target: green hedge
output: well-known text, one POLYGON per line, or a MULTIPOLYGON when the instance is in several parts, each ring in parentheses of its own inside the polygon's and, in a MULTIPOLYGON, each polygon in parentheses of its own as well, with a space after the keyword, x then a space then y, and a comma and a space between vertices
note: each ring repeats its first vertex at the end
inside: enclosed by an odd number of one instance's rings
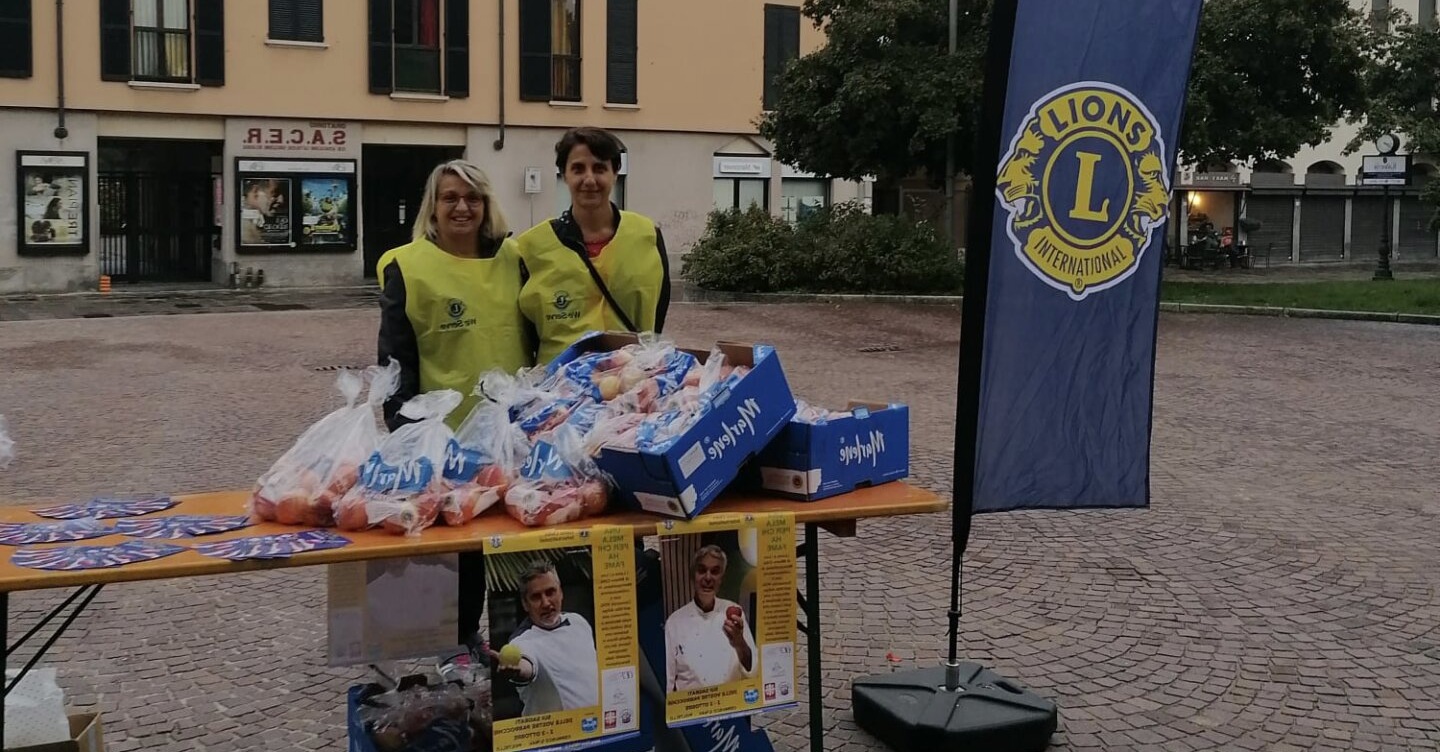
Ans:
POLYGON ((794 226, 757 207, 711 212, 704 234, 686 257, 681 271, 686 280, 704 289, 745 292, 889 293, 958 293, 963 282, 963 265, 931 225, 895 216, 872 216, 858 202, 850 202, 815 211, 794 226))

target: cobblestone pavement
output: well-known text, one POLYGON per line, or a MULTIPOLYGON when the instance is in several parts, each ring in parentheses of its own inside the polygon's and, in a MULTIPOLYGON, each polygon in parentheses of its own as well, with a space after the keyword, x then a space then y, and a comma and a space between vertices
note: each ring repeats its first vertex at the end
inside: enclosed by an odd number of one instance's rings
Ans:
MULTIPOLYGON (((1062 719, 1054 750, 1435 750, 1440 741, 1440 506, 1435 448, 1440 446, 1439 333, 1428 327, 1262 318, 1163 316, 1154 438, 1153 507, 1145 511, 1037 512, 979 517, 966 563, 962 654, 1059 701, 1062 719)), ((373 353, 373 313, 337 310, 0 323, 0 409, 11 421, 21 455, 0 481, 0 498, 31 501, 127 490, 193 491, 246 486, 312 421, 336 406, 332 374, 316 367, 366 363, 373 353)), ((73 705, 102 710, 109 750, 343 749, 343 692, 361 673, 325 667, 322 568, 107 587, 50 656, 73 705)), ((948 307, 680 306, 672 313, 673 335, 685 343, 749 337, 775 343, 797 394, 832 405, 849 398, 894 398, 912 404, 914 480, 948 494, 958 314, 948 307), (860 353, 870 345, 895 345, 898 352, 860 353)), ((849 752, 881 748, 854 724, 848 705, 852 677, 891 670, 886 652, 902 657, 899 669, 936 663, 944 644, 948 527, 945 515, 864 522, 856 539, 821 536, 827 750, 849 752)), ((804 708, 763 719, 782 750, 805 749, 804 708)), ((9 634, 19 635, 63 592, 17 595, 9 634)))

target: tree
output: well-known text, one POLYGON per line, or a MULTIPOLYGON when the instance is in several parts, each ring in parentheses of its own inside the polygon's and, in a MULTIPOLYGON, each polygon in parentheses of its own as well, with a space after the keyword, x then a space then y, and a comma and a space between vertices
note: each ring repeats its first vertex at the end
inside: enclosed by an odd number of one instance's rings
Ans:
MULTIPOLYGON (((948 57, 948 6, 939 0, 805 0, 802 12, 827 34, 827 45, 787 66, 780 76, 777 109, 761 117, 760 133, 774 143, 777 157, 806 171, 852 180, 867 175, 893 179, 924 172, 937 184, 943 181, 946 136, 956 133, 957 167, 969 173, 983 84, 982 68, 987 36, 990 0, 960 0, 958 53, 948 57)), ((1291 157, 1304 145, 1324 142, 1332 125, 1363 107, 1362 69, 1371 35, 1363 17, 1344 0, 1209 0, 1203 13, 1181 147, 1182 160, 1194 163, 1291 157)))
POLYGON ((805 0, 801 12, 827 34, 827 45, 789 64, 780 76, 777 108, 763 117, 759 125, 760 134, 774 142, 777 156, 803 170, 853 181, 872 174, 883 180, 903 178, 918 172, 927 172, 938 183, 944 179, 946 136, 955 130, 959 165, 969 166, 982 82, 980 72, 986 41, 989 0, 960 0, 958 55, 948 56, 948 5, 940 0, 805 0))
POLYGON ((1375 36, 1364 15, 1351 7, 1349 0, 1208 0, 1202 14, 1180 142, 1181 162, 1200 165, 1232 161, 1243 163, 1292 157, 1304 146, 1314 146, 1327 141, 1333 125, 1364 110, 1366 100, 1362 72, 1375 36))
MULTIPOLYGON (((1440 101, 1440 29, 1404 23, 1377 43, 1372 61, 1365 70, 1365 83, 1371 102, 1363 116, 1357 136, 1347 146, 1346 153, 1355 153, 1383 133, 1396 133, 1408 142, 1405 150, 1413 154, 1440 155, 1440 117, 1437 113, 1437 105, 1440 101)), ((1440 181, 1432 181, 1425 187, 1422 197, 1427 203, 1440 204, 1440 181)), ((1431 225, 1440 230, 1440 211, 1431 225)))

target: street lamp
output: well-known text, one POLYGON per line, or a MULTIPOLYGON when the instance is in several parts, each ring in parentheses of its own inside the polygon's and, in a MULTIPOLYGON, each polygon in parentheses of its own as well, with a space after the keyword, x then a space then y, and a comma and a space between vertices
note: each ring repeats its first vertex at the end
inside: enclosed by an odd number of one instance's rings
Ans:
POLYGON ((1384 133, 1373 142, 1378 154, 1363 158, 1361 181, 1365 185, 1378 185, 1382 186, 1383 206, 1382 238, 1378 254, 1378 263, 1372 279, 1377 281, 1394 279, 1390 266, 1392 213, 1392 205, 1389 192, 1391 185, 1404 186, 1408 184, 1409 172, 1408 155, 1396 155, 1401 143, 1399 137, 1391 133, 1384 133))

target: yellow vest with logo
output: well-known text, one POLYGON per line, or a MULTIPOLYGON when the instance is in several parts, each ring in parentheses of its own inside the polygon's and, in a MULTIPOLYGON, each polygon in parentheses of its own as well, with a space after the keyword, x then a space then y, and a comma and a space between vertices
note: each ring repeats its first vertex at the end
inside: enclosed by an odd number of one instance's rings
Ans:
MULTIPOLYGON (((520 251, 530 275, 520 295, 520 307, 539 334, 538 363, 547 363, 589 330, 623 331, 625 326, 606 301, 581 258, 582 251, 563 244, 549 220, 534 227, 518 237, 520 251)), ((664 279, 664 269, 658 248, 655 224, 643 215, 621 210, 616 233, 598 257, 591 260, 615 300, 640 332, 653 331, 664 279)))
POLYGON ((446 420, 454 430, 479 400, 471 394, 481 374, 496 368, 512 373, 533 364, 526 335, 526 323, 517 303, 522 284, 517 243, 508 237, 492 259, 470 259, 454 256, 424 238, 386 252, 376 265, 382 286, 387 266, 398 263, 405 285, 407 315, 415 331, 419 355, 419 388, 421 393, 452 388, 466 397, 446 420))

